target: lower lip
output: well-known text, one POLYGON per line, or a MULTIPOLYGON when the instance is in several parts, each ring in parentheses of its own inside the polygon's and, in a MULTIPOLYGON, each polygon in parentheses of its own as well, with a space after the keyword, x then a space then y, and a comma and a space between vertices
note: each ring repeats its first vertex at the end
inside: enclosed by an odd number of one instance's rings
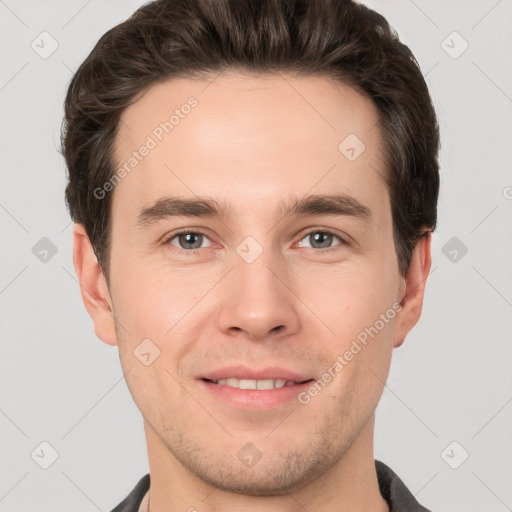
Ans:
POLYGON ((298 395, 312 384, 312 380, 299 384, 266 390, 253 390, 241 389, 224 385, 216 384, 210 381, 200 380, 200 382, 213 396, 238 408, 245 410, 269 410, 294 400, 298 401, 298 395))

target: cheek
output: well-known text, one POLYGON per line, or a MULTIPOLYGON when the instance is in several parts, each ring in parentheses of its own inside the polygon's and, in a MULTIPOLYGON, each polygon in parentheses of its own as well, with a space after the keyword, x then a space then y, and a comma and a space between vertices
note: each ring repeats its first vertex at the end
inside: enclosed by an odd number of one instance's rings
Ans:
MULTIPOLYGON (((204 276, 189 276, 186 272, 157 268, 136 268, 134 264, 132 268, 124 267, 125 275, 131 277, 123 281, 121 286, 116 286, 114 300, 114 311, 117 323, 118 344, 123 371, 130 371, 127 381, 133 393, 140 393, 138 386, 146 390, 152 387, 154 396, 158 396, 165 389, 167 394, 173 386, 173 376, 178 379, 182 378, 180 364, 183 358, 194 346, 195 342, 200 336, 200 331, 204 322, 200 321, 201 316, 205 316, 202 298, 214 284, 204 276), (152 360, 149 366, 144 365, 152 360)), ((122 267, 118 266, 116 275, 121 276, 122 267)))
POLYGON ((189 338, 184 336, 183 326, 187 325, 187 313, 191 308, 190 301, 195 298, 182 284, 178 286, 178 279, 164 281, 157 272, 138 271, 131 269, 126 275, 131 276, 122 286, 117 288, 117 294, 114 298, 120 360, 129 390, 142 413, 146 419, 156 425, 161 425, 163 421, 162 411, 169 407, 178 410, 187 406, 181 388, 176 382, 180 380, 179 363, 188 346, 189 340, 194 338, 189 330, 189 338))
POLYGON ((138 336, 149 337, 153 336, 158 339, 165 338, 174 327, 201 298, 201 291, 198 280, 188 276, 186 272, 166 269, 145 264, 141 261, 138 266, 135 258, 131 263, 124 262, 116 270, 117 281, 114 291, 114 303, 116 316, 128 329, 138 336))
MULTIPOLYGON (((349 342, 377 322, 379 330, 388 331, 394 317, 393 305, 396 298, 393 290, 397 285, 391 283, 387 273, 371 271, 364 269, 353 269, 353 271, 333 276, 328 285, 328 292, 323 295, 321 299, 317 299, 318 310, 323 312, 327 323, 336 334, 337 339, 343 342, 349 342), (384 330, 379 319, 387 313, 384 330)), ((317 292, 316 297, 320 297, 317 292)))
POLYGON ((345 279, 333 280, 330 289, 329 300, 324 302, 325 306, 323 319, 335 333, 332 338, 332 342, 324 345, 331 362, 330 372, 336 374, 331 387, 333 398, 343 396, 350 400, 363 400, 376 404, 381 394, 389 369, 393 346, 396 311, 393 307, 394 297, 390 290, 389 278, 386 274, 378 272, 366 272, 361 269, 357 274, 347 275, 345 279), (350 388, 354 392, 346 394, 350 388))

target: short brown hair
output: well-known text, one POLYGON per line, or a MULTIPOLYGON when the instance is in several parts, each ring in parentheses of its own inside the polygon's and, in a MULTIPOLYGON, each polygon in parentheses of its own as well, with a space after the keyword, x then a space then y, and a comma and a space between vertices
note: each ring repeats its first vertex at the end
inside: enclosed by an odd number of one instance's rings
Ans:
POLYGON ((142 92, 158 82, 178 77, 199 77, 231 70, 262 73, 292 72, 301 75, 322 75, 337 79, 353 87, 370 99, 377 108, 385 148, 386 182, 390 197, 393 222, 393 235, 399 270, 403 277, 407 274, 413 249, 421 236, 436 227, 439 184, 439 127, 428 89, 418 64, 409 48, 400 42, 397 34, 382 15, 352 0, 156 0, 142 6, 128 19, 105 33, 73 76, 67 92, 61 138, 62 150, 69 173, 65 196, 72 220, 83 224, 108 283, 111 230, 111 194, 100 201, 92 192, 110 179, 115 170, 114 145, 121 113, 142 92))

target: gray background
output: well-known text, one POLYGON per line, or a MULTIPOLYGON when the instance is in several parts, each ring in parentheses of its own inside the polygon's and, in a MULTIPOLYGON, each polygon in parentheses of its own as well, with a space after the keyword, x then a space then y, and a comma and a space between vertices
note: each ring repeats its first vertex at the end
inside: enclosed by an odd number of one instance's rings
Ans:
MULTIPOLYGON (((384 14, 415 54, 425 74, 440 121, 442 141, 439 227, 433 238, 433 272, 428 281, 422 318, 394 357, 389 379, 377 411, 375 456, 395 469, 421 503, 437 512, 477 511, 496 512, 512 510, 512 329, 512 171, 512 74, 510 64, 512 41, 512 1, 373 0, 364 3, 384 14)), ((65 168, 58 150, 63 97, 71 75, 105 31, 130 15, 143 1, 110 0, 68 1, 0 0, 0 44, 1 166, 0 217, 2 236, 0 287, 1 334, 0 405, 0 511, 110 511, 148 469, 142 421, 123 380, 117 350, 96 339, 91 320, 82 303, 72 261, 72 226, 64 204, 65 168), (41 467, 52 462, 52 449, 41 442, 49 443, 59 456, 46 470, 41 467), (54 39, 59 47, 50 56, 40 54, 51 50, 54 39)))

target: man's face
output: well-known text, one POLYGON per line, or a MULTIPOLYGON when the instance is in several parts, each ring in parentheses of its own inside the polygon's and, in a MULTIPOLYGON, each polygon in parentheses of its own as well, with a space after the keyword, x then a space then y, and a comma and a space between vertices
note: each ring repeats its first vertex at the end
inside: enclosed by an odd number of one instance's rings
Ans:
MULTIPOLYGON (((150 454, 162 464, 181 464, 193 475, 220 488, 251 494, 271 494, 293 489, 313 480, 346 455, 372 443, 374 412, 387 377, 392 349, 404 335, 399 328, 397 305, 404 296, 405 281, 400 277, 393 243, 390 201, 383 177, 382 143, 376 110, 370 101, 348 86, 320 77, 297 78, 273 76, 252 77, 235 74, 218 76, 212 83, 189 79, 172 80, 156 85, 123 113, 115 149, 119 169, 144 143, 151 149, 116 186, 112 198, 111 298, 121 361, 131 393, 144 418, 150 454), (224 216, 186 215, 183 209, 149 209, 161 199, 171 197, 193 201, 210 200, 227 207, 224 216), (341 214, 328 207, 285 214, 287 208, 312 196, 346 196, 341 214), (239 390, 235 381, 214 383, 206 381, 239 377, 262 381, 277 379, 309 382, 271 390, 239 390), (179 120, 167 134, 159 124, 168 121, 176 108, 179 120), (198 103, 190 108, 182 107, 192 95, 198 103), (310 389, 316 380, 324 382, 315 392, 310 389), (330 383, 323 375, 330 371, 330 383)), ((258 382, 259 388, 276 385, 258 382)))

